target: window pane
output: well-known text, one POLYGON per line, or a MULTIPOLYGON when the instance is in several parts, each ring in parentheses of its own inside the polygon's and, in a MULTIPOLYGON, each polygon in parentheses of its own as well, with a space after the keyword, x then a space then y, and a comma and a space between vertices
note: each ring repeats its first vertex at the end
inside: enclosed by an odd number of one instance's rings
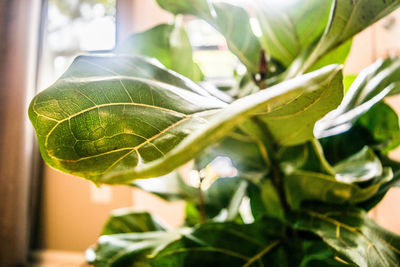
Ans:
POLYGON ((45 23, 43 46, 43 51, 39 84, 39 88, 42 89, 48 86, 58 78, 66 69, 76 55, 86 52, 101 52, 113 49, 115 45, 116 27, 115 18, 116 0, 49 0, 48 4, 47 17, 45 23))

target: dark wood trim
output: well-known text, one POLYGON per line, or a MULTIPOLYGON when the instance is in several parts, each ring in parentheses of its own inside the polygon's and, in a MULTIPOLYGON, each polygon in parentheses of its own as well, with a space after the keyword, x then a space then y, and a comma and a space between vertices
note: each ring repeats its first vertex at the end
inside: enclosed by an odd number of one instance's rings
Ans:
POLYGON ((37 0, 26 1, 22 0, 2 0, 0 4, 0 123, 0 266, 23 266, 27 264, 30 224, 30 200, 32 169, 32 156, 34 149, 32 138, 33 133, 27 117, 27 109, 29 101, 35 93, 37 51, 40 9, 41 1, 37 0))

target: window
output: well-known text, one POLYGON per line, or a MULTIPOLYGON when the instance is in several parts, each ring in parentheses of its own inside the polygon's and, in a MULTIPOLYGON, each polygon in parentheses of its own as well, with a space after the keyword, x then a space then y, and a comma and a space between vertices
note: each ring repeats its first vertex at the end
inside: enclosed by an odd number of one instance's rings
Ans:
POLYGON ((77 54, 84 53, 99 53, 108 51, 114 48, 116 40, 116 24, 115 19, 116 7, 116 0, 49 0, 47 12, 47 17, 44 26, 43 53, 41 60, 41 67, 39 83, 39 89, 45 88, 55 81, 65 70, 77 54))

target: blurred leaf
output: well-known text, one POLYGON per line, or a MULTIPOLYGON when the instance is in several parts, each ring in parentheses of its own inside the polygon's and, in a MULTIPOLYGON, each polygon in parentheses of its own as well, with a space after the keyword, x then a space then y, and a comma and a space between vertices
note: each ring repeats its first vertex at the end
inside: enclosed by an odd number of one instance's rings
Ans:
POLYGON ((304 201, 318 201, 333 204, 353 204, 363 202, 371 198, 376 194, 383 183, 392 180, 393 174, 390 168, 384 168, 381 176, 376 177, 377 182, 362 188, 360 185, 351 183, 346 183, 336 180, 334 176, 314 172, 302 171, 297 171, 290 175, 284 177, 284 184, 287 200, 291 207, 295 209, 298 209, 304 201))
POLYGON ((400 85, 397 83, 400 82, 400 59, 388 59, 384 60, 380 60, 363 70, 354 81, 347 92, 342 102, 338 108, 327 115, 316 124, 314 132, 318 138, 330 136, 341 133, 351 128, 352 124, 372 107, 379 102, 393 90, 400 85))
POLYGON ((158 3, 162 8, 175 14, 188 14, 196 16, 208 22, 225 37, 227 44, 230 49, 247 68, 250 72, 254 74, 259 72, 258 63, 259 65, 259 56, 261 48, 257 38, 254 35, 251 29, 249 21, 249 16, 245 10, 239 7, 225 3, 212 3, 207 0, 194 0, 190 1, 186 0, 157 0, 158 3))
POLYGON ((342 182, 349 183, 359 183, 368 181, 374 178, 382 175, 383 169, 382 165, 379 159, 369 147, 364 147, 362 150, 348 158, 338 163, 334 166, 334 170, 336 174, 336 179, 342 182))
POLYGON ((252 180, 262 176, 268 172, 268 168, 262 154, 261 150, 263 149, 258 141, 244 133, 238 129, 229 134, 223 139, 214 145, 206 149, 200 157, 196 159, 200 168, 204 168, 216 158, 219 157, 226 157, 230 159, 234 167, 238 172, 238 176, 251 179, 252 180))
POLYGON ((136 179, 131 185, 139 188, 156 195, 161 198, 168 201, 180 200, 191 201, 195 201, 198 197, 198 192, 197 188, 190 186, 185 182, 177 171, 175 171, 164 176, 155 178, 143 179, 136 179))
POLYGON ((312 242, 308 241, 303 243, 303 246, 305 246, 304 256, 299 266, 300 267, 319 267, 323 266, 328 267, 340 267, 349 266, 349 265, 338 261, 334 259, 334 254, 324 242, 320 241, 316 241, 312 242))
POLYGON ((314 206, 292 217, 292 222, 294 227, 299 230, 309 231, 319 236, 343 259, 358 266, 390 266, 394 267, 400 265, 400 237, 381 228, 369 218, 365 212, 359 209, 350 207, 332 208, 327 208, 314 206))
POLYGON ((116 53, 130 55, 139 55, 151 57, 158 59, 166 68, 171 69, 187 77, 196 82, 202 80, 203 76, 197 64, 193 62, 192 48, 189 39, 185 30, 182 26, 175 24, 176 25, 160 24, 144 32, 134 34, 129 37, 116 48, 116 53))
MULTIPOLYGON (((307 70, 307 72, 316 70, 330 64, 344 64, 350 52, 350 50, 352 46, 352 41, 351 39, 329 52, 324 55, 311 67, 307 70)), ((346 92, 348 88, 344 87, 346 92)))
POLYGON ((296 145, 313 139, 314 137, 313 131, 315 123, 319 120, 326 114, 337 107, 342 100, 343 94, 342 79, 342 75, 337 73, 325 80, 311 86, 316 86, 316 90, 311 93, 304 93, 300 94, 287 104, 276 110, 271 112, 266 112, 265 114, 259 113, 259 117, 263 120, 277 143, 284 146, 296 145))
POLYGON ((126 208, 115 210, 112 213, 110 218, 108 219, 103 228, 102 235, 108 235, 124 233, 144 232, 164 230, 164 229, 149 213, 145 212, 135 212, 134 210, 126 208))
POLYGON ((385 166, 392 168, 393 172, 393 177, 391 180, 384 183, 380 186, 378 192, 370 199, 357 205, 358 206, 366 210, 369 210, 375 207, 383 198, 391 187, 396 186, 398 186, 400 179, 400 163, 396 161, 391 160, 383 156, 382 163, 385 166))
POLYGON ((345 75, 344 74, 343 85, 344 83, 345 96, 346 94, 353 83, 357 77, 357 75, 349 74, 345 75))
POLYGON ((280 5, 269 1, 257 0, 254 5, 254 10, 257 16, 260 26, 262 32, 261 41, 262 46, 270 56, 278 60, 286 66, 289 66, 292 61, 300 55, 303 50, 307 48, 320 38, 327 24, 331 5, 331 0, 327 1, 314 0, 302 2, 298 1, 292 1, 288 4, 280 5))
POLYGON ((282 171, 286 174, 290 174, 298 170, 308 171, 321 173, 329 175, 334 175, 334 171, 331 165, 327 162, 323 153, 322 147, 318 141, 314 139, 314 140, 307 142, 307 143, 295 146, 283 147, 281 149, 277 154, 280 164, 282 171))
POLYGON ((301 73, 306 71, 328 52, 337 47, 367 27, 393 11, 400 6, 400 0, 395 0, 334 0, 331 10, 329 21, 324 33, 317 45, 303 66, 301 73))
POLYGON ((284 210, 282 206, 281 201, 279 197, 279 193, 270 179, 264 181, 264 183, 260 186, 261 188, 261 193, 260 191, 262 201, 264 205, 263 206, 265 210, 266 211, 264 211, 267 216, 275 218, 282 219, 284 218, 284 210))
POLYGON ((130 209, 120 209, 114 211, 109 219, 106 223, 96 245, 86 251, 86 257, 88 261, 97 267, 106 267, 131 266, 132 263, 136 263, 132 266, 146 266, 146 260, 148 256, 160 250, 169 243, 174 241, 180 238, 180 234, 172 232, 165 232, 163 227, 148 213, 144 212, 135 212, 130 209))
POLYGON ((265 220, 261 223, 248 225, 239 225, 231 223, 209 223, 200 226, 189 235, 184 236, 180 240, 173 243, 160 252, 151 263, 154 266, 239 266, 251 266, 258 265, 263 263, 269 266, 296 266, 284 264, 293 259, 288 259, 282 246, 281 236, 283 229, 281 225, 274 221, 270 220, 265 220))
POLYGON ((164 247, 173 242, 181 237, 180 233, 171 232, 157 231, 155 232, 130 233, 107 235, 100 236, 95 247, 91 248, 86 251, 86 257, 87 261, 97 267, 115 267, 138 266, 150 266, 148 263, 148 257, 164 248, 164 247))

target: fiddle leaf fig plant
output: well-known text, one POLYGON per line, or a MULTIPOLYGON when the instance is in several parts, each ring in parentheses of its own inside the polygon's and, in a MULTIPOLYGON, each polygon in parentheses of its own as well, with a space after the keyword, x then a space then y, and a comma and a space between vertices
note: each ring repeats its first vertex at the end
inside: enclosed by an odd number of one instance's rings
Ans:
POLYGON ((115 211, 107 222, 97 243, 87 251, 87 260, 96 266, 324 266, 400 266, 400 237, 378 226, 367 214, 400 179, 400 163, 389 158, 388 153, 400 144, 400 129, 396 113, 383 101, 385 97, 396 94, 400 88, 400 58, 381 59, 361 72, 357 77, 343 75, 343 66, 350 49, 353 36, 400 6, 400 0, 346 0, 306 1, 296 0, 284 2, 256 0, 243 1, 236 5, 223 1, 193 0, 157 0, 158 5, 178 17, 173 24, 163 24, 131 36, 110 55, 85 55, 77 57, 65 73, 51 86, 33 99, 29 108, 29 116, 35 128, 42 157, 47 164, 58 170, 87 179, 96 184, 120 184, 140 188, 168 201, 180 200, 186 203, 186 218, 182 228, 170 229, 151 214, 125 209, 115 211), (227 90, 210 85, 193 56, 193 48, 180 18, 183 14, 206 21, 225 38, 227 46, 247 71, 232 78, 238 82, 227 90))

